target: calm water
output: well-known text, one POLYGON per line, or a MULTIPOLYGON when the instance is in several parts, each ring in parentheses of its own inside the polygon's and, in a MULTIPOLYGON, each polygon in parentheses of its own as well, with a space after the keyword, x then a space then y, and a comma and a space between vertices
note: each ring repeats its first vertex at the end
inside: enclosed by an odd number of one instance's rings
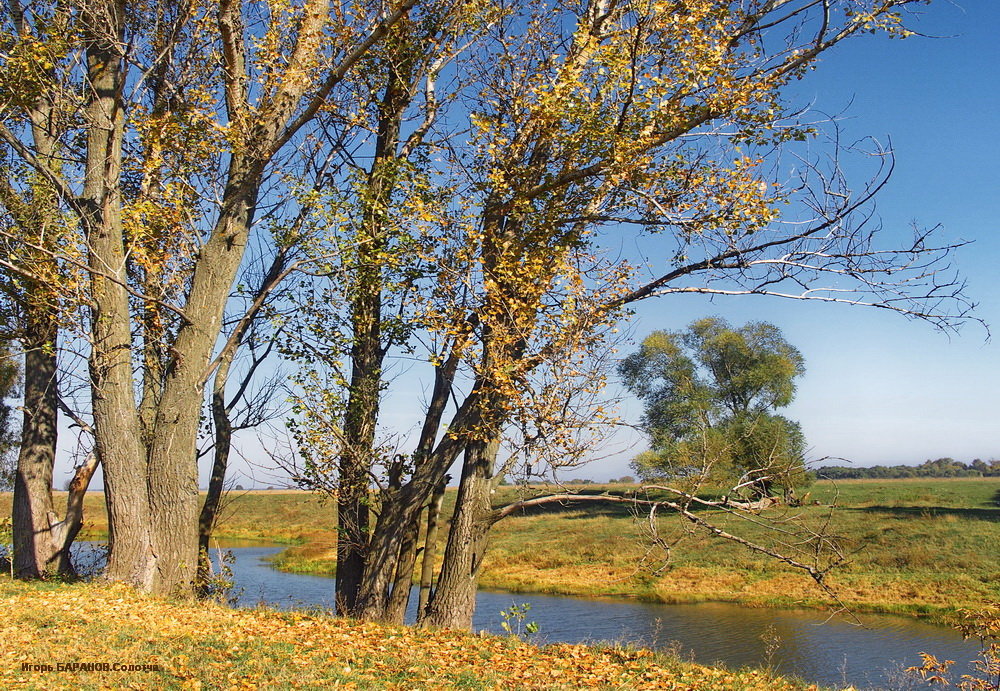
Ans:
MULTIPOLYGON (((531 638, 540 642, 588 642, 613 641, 680 650, 682 657, 706 664, 720 662, 729 667, 760 666, 768 663, 764 637, 770 626, 780 643, 772 658, 772 664, 782 674, 793 674, 811 682, 838 687, 853 685, 859 688, 921 688, 901 675, 900 669, 919 663, 918 653, 924 651, 962 663, 975 657, 979 647, 948 628, 926 624, 903 617, 866 615, 860 618, 867 629, 814 611, 751 609, 726 604, 664 605, 605 599, 589 599, 480 591, 473 628, 502 634, 500 610, 516 605, 530 604, 526 620, 538 623, 539 633, 531 638)), ((264 604, 284 609, 307 607, 333 608, 333 580, 329 578, 285 573, 272 569, 266 559, 283 547, 224 545, 235 557, 232 568, 238 607, 264 604)), ((965 664, 952 667, 956 675, 972 671, 965 664)), ((410 622, 415 618, 415 607, 411 601, 410 622)))
MULTIPOLYGON (((821 684, 840 687, 852 684, 860 688, 900 688, 899 669, 919 663, 918 652, 926 651, 947 659, 962 661, 974 659, 979 647, 949 628, 925 624, 900 616, 862 616, 866 629, 839 619, 829 620, 821 612, 753 609, 718 603, 671 605, 480 591, 473 628, 502 634, 500 611, 518 603, 532 606, 525 619, 539 624, 539 633, 533 638, 541 642, 579 642, 622 641, 657 648, 679 647, 683 657, 707 664, 720 662, 730 667, 765 665, 767 648, 762 637, 770 625, 781 642, 771 661, 780 672, 821 684)), ((280 546, 233 549, 236 559, 232 568, 241 607, 263 603, 283 608, 310 606, 333 608, 333 582, 330 578, 282 573, 271 568, 265 559, 281 550, 280 546)), ((414 596, 408 620, 415 620, 414 596)), ((971 671, 956 665, 953 669, 959 674, 971 671)))

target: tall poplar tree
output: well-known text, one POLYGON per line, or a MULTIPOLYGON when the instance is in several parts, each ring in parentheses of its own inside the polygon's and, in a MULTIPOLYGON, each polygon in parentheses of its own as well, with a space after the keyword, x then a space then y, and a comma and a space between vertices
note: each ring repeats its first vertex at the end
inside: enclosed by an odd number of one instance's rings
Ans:
POLYGON ((362 9, 348 20, 323 0, 280 6, 262 2, 133 2, 129 0, 85 0, 73 3, 7 3, 4 22, 22 29, 9 34, 13 52, 53 42, 49 18, 62 16, 70 67, 40 79, 35 67, 7 62, 2 73, 7 96, 0 136, 11 155, 42 178, 78 224, 89 284, 89 359, 96 454, 103 465, 109 516, 110 550, 106 576, 156 592, 191 591, 197 562, 198 487, 195 447, 206 382, 215 367, 224 310, 250 236, 258 204, 273 161, 327 103, 328 96, 372 45, 378 43, 414 0, 385 11, 362 9), (27 136, 24 123, 33 95, 57 89, 77 93, 73 126, 63 139, 65 167, 53 171, 36 141, 27 136), (142 325, 138 342, 132 337, 135 320, 142 325), (136 362, 142 365, 138 382, 133 374, 136 362))

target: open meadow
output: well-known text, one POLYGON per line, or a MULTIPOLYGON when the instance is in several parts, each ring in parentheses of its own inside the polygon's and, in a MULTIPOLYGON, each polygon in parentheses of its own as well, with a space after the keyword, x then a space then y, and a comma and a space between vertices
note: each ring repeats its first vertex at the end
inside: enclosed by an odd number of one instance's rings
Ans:
MULTIPOLYGON (((829 605, 832 600, 805 574, 746 548, 687 528, 676 516, 665 514, 659 521, 661 537, 684 535, 665 562, 666 553, 651 544, 645 514, 622 505, 592 503, 584 506, 550 505, 504 519, 495 528, 481 580, 482 588, 582 596, 613 596, 665 602, 730 601, 752 606, 792 607, 829 605)), ((816 482, 809 490, 804 507, 772 509, 770 515, 777 518, 793 514, 836 535, 851 559, 829 577, 829 583, 842 601, 856 611, 887 612, 946 618, 960 608, 973 608, 1000 599, 1000 479, 971 479, 856 480, 816 482)), ((319 496, 294 491, 231 492, 217 537, 271 541, 290 545, 274 562, 281 569, 303 573, 333 574, 336 508, 319 496)), ((92 492, 87 499, 85 537, 100 538, 107 532, 102 495, 92 492)), ((580 492, 618 494, 636 490, 626 485, 588 485, 577 488, 580 492)), ((763 540, 759 527, 718 517, 722 526, 763 540)), ((507 486, 497 491, 497 505, 517 498, 523 490, 507 486)), ((0 511, 9 512, 10 495, 0 496, 0 511)))

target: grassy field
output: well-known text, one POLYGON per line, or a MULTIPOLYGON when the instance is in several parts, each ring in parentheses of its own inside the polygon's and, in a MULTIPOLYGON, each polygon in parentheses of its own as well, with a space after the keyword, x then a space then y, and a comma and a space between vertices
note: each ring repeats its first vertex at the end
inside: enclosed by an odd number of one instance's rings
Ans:
MULTIPOLYGON (((1000 489, 1000 480, 951 480, 817 483, 807 500, 822 504, 770 512, 779 520, 791 513, 819 529, 829 517, 829 530, 852 555, 849 563, 835 572, 828 581, 840 598, 854 610, 939 615, 1000 598, 1000 509, 996 503, 1000 489)), ((499 526, 484 585, 490 587, 585 595, 622 595, 669 602, 729 601, 758 606, 818 606, 831 602, 806 574, 736 544, 693 532, 672 550, 669 568, 657 572, 666 555, 650 548, 643 517, 635 517, 622 508, 607 508, 602 515, 566 509, 555 514, 521 517, 499 526)), ((745 522, 719 519, 721 526, 767 544, 765 532, 745 522)), ((675 535, 684 529, 674 517, 661 520, 661 531, 675 535)))
POLYGON ((812 688, 756 670, 731 671, 701 666, 641 650, 558 644, 539 648, 512 637, 474 636, 457 632, 421 630, 354 622, 318 614, 266 610, 236 610, 202 602, 176 602, 144 596, 121 585, 24 583, 0 576, 0 688, 55 689, 348 688, 409 689, 567 689, 588 688, 625 689, 786 690, 812 688))
MULTIPOLYGON (((496 526, 480 583, 484 588, 581 596, 614 596, 666 602, 729 601, 751 606, 790 607, 824 607, 834 602, 807 575, 742 546, 688 530, 676 517, 666 516, 659 521, 660 535, 685 537, 671 552, 669 566, 664 552, 651 546, 646 518, 618 504, 580 507, 560 506, 506 519, 496 526)), ((829 530, 852 556, 827 581, 842 601, 858 612, 888 612, 946 619, 960 608, 974 608, 1000 597, 1000 479, 957 479, 821 482, 811 487, 806 506, 793 511, 800 520, 819 527, 829 520, 829 530)), ((333 533, 288 549, 278 560, 278 566, 286 570, 323 574, 333 573, 333 533)), ((722 526, 766 543, 764 531, 747 524, 714 516, 722 526)), ((628 491, 622 486, 587 487, 584 491, 628 491)), ((791 513, 786 508, 769 514, 779 520, 791 513)))
MULTIPOLYGON (((852 481, 820 482, 811 487, 804 507, 794 510, 800 519, 821 527, 831 515, 829 529, 852 554, 851 561, 833 574, 828 581, 842 601, 857 611, 889 612, 938 617, 1000 598, 1000 479, 852 481)), ((832 600, 804 574, 732 543, 693 532, 673 549, 666 569, 664 552, 651 547, 645 515, 637 516, 624 506, 591 504, 585 507, 554 506, 504 520, 496 526, 481 582, 483 587, 516 591, 589 596, 615 596, 667 602, 728 601, 754 606, 796 607, 828 605, 832 600)), ((333 505, 307 493, 270 491, 232 494, 218 537, 269 540, 293 545, 276 561, 281 569, 320 574, 332 574, 335 538, 333 505)), ((101 495, 88 496, 87 534, 99 537, 106 529, 101 495)), ((714 517, 725 527, 763 541, 765 535, 754 526, 714 517)), ((659 521, 662 535, 683 535, 684 525, 668 515, 659 521)), ((586 486, 585 491, 629 491, 623 486, 586 486)), ((497 503, 513 499, 517 490, 504 487, 498 494, 497 503)), ((0 511, 7 511, 9 496, 0 498, 0 511)), ((771 514, 782 519, 787 508, 771 514)))

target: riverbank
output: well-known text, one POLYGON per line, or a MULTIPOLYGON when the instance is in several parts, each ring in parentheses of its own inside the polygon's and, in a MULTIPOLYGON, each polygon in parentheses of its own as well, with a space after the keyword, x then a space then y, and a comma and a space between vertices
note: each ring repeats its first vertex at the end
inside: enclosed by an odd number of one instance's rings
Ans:
MULTIPOLYGON (((829 607, 834 603, 807 575, 737 545, 700 534, 685 535, 686 528, 672 516, 660 522, 661 537, 685 536, 672 550, 669 568, 664 568, 664 553, 651 547, 645 516, 636 516, 625 506, 588 504, 585 508, 555 505, 506 519, 495 526, 480 583, 485 588, 525 593, 628 598, 651 602, 682 603, 721 601, 756 607, 829 607)), ((1000 479, 857 480, 815 483, 795 515, 835 536, 851 560, 827 580, 844 604, 857 612, 894 613, 950 622, 959 609, 975 609, 1000 599, 1000 542, 996 538, 1000 515, 1000 479)), ((273 563, 284 571, 332 576, 335 566, 335 507, 314 494, 290 491, 232 492, 217 532, 219 538, 259 540, 291 545, 273 563)), ((85 537, 100 538, 106 529, 102 495, 91 493, 87 498, 85 537)), ((721 521, 723 525, 762 542, 767 537, 753 524, 721 521)), ((584 486, 579 491, 621 493, 637 489, 626 485, 584 486)), ((517 499, 520 489, 504 487, 495 496, 498 504, 517 499)), ((0 511, 9 511, 9 495, 0 495, 0 511)), ((785 519, 789 510, 778 508, 770 516, 785 519)), ((446 511, 455 494, 446 495, 446 511)))
MULTIPOLYGON (((995 537, 1000 519, 1000 480, 988 478, 819 482, 810 488, 805 507, 772 509, 769 516, 781 520, 792 514, 808 524, 825 527, 851 558, 826 581, 842 602, 856 612, 903 614, 948 623, 960 609, 975 609, 1000 598, 1000 543, 995 537)), ((594 597, 615 597, 667 603, 728 602, 754 607, 823 608, 837 605, 808 575, 738 545, 701 534, 685 534, 687 527, 669 515, 660 522, 661 537, 685 537, 671 551, 669 567, 664 568, 666 554, 651 547, 645 515, 636 516, 626 506, 593 504, 583 507, 557 506, 506 519, 495 526, 480 580, 481 587, 514 592, 594 597)), ((332 576, 335 566, 335 541, 333 533, 313 534, 274 559, 275 567, 292 572, 332 576)), ((716 515, 724 527, 764 543, 768 538, 759 527, 716 515)), ((615 486, 580 487, 580 491, 622 493, 636 488, 615 486)), ((516 490, 501 487, 496 503, 512 499, 516 490)), ((247 495, 247 510, 262 499, 247 495)))
POLYGON ((578 688, 775 690, 817 689, 761 670, 732 671, 692 664, 650 651, 560 644, 537 647, 512 637, 480 636, 448 631, 429 631, 356 622, 317 614, 260 609, 238 610, 207 603, 176 601, 144 596, 122 585, 83 583, 23 583, 0 577, 0 687, 52 689, 153 688, 157 689, 331 687, 395 689, 432 688, 494 689, 503 688, 573 689, 578 688))

